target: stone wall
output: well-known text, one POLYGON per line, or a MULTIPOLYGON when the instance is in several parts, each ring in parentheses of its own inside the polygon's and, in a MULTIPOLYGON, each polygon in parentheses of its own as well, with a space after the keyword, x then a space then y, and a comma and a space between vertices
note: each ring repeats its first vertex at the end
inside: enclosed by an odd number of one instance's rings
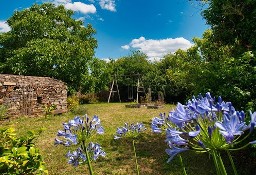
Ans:
POLYGON ((10 116, 29 115, 39 115, 44 114, 44 110, 45 106, 54 105, 56 106, 56 110, 63 112, 67 112, 67 86, 61 81, 48 77, 24 76, 16 75, 0 74, 0 104, 6 105, 8 108, 8 113, 10 116))

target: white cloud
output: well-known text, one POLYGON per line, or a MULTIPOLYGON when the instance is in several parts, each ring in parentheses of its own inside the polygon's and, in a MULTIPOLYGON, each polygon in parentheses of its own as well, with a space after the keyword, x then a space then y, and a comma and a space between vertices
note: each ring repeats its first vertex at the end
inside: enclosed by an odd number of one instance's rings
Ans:
POLYGON ((100 60, 106 61, 104 62, 108 63, 113 59, 107 58, 103 58, 100 60))
POLYGON ((128 45, 125 45, 123 46, 120 47, 124 49, 127 50, 131 47, 128 45))
POLYGON ((93 13, 97 12, 96 11, 96 9, 94 5, 92 4, 88 5, 81 2, 75 2, 73 3, 68 3, 64 5, 66 9, 67 9, 80 12, 84 14, 93 13))
POLYGON ((104 9, 115 12, 116 10, 115 6, 116 8, 115 0, 100 0, 100 2, 99 3, 101 8, 104 9))
POLYGON ((11 30, 10 26, 5 22, 7 21, 0 21, 0 33, 2 33, 7 32, 11 30))
POLYGON ((130 47, 136 49, 140 50, 148 56, 150 60, 159 59, 163 57, 165 55, 169 53, 173 53, 179 49, 185 50, 191 47, 192 45, 192 43, 182 37, 176 38, 171 38, 156 40, 150 39, 146 39, 143 37, 141 37, 137 39, 133 39, 128 45, 120 46, 124 49, 129 49, 130 47))
POLYGON ((73 1, 71 0, 43 0, 43 2, 50 2, 56 5, 64 5, 65 4, 70 3, 73 1))
POLYGON ((75 20, 79 21, 83 21, 82 22, 85 20, 85 17, 79 17, 79 18, 75 20))
MULTIPOLYGON (((92 4, 89 5, 81 2, 76 2, 72 3, 72 0, 41 0, 44 2, 50 2, 56 5, 56 6, 60 5, 64 5, 65 8, 71 10, 78 12, 80 12, 84 14, 93 13, 97 12, 96 11, 96 9, 94 5, 92 4)), ((92 3, 95 1, 93 0, 88 0, 92 3)))

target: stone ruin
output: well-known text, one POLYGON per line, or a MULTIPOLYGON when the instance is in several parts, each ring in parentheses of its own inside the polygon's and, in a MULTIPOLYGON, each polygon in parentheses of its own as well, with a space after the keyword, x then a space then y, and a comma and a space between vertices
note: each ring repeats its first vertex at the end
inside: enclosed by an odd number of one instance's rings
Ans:
POLYGON ((55 106, 55 113, 63 113, 67 111, 67 87, 65 83, 59 80, 54 79, 49 77, 45 77, 27 76, 18 75, 0 74, 0 105, 5 105, 8 109, 7 115, 10 116, 33 115, 40 115, 44 114, 45 107, 53 105, 55 106))

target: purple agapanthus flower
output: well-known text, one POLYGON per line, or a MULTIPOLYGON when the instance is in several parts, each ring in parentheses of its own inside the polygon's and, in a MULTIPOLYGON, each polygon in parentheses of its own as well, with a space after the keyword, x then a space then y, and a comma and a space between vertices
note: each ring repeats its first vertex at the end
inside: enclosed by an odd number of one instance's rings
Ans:
POLYGON ((97 130, 95 131, 99 134, 103 134, 104 132, 104 130, 100 123, 100 121, 99 117, 95 115, 89 125, 91 130, 97 130))
POLYGON ((94 116, 92 120, 90 121, 88 116, 86 115, 83 117, 75 116, 77 117, 75 117, 67 123, 63 123, 63 129, 65 130, 59 130, 57 134, 58 137, 62 137, 63 138, 62 142, 59 142, 62 140, 56 139, 60 141, 57 141, 55 139, 55 144, 62 144, 66 146, 69 146, 73 144, 75 145, 78 144, 77 136, 77 132, 78 134, 80 129, 81 132, 86 132, 86 135, 89 135, 93 133, 94 131, 99 134, 103 134, 104 132, 104 130, 100 123, 100 120, 98 116, 94 116))
POLYGON ((179 135, 174 135, 176 136, 170 136, 166 138, 166 142, 167 142, 169 146, 173 147, 174 146, 183 146, 188 144, 188 140, 187 140, 183 138, 179 135))
MULTIPOLYGON (((153 132, 161 132, 164 128, 166 131, 166 141, 170 148, 165 150, 170 157, 168 161, 171 161, 175 155, 188 149, 195 150, 199 152, 206 152, 211 151, 212 148, 217 149, 229 149, 229 145, 235 146, 240 140, 238 136, 242 135, 246 129, 250 129, 249 135, 252 132, 256 125, 256 112, 250 112, 251 120, 248 126, 245 121, 245 112, 236 111, 231 102, 224 102, 220 96, 215 103, 215 98, 208 93, 207 92, 204 98, 201 94, 197 97, 193 97, 185 106, 180 103, 177 104, 176 109, 170 112, 167 120, 165 120, 160 117, 156 117, 152 119, 151 127, 153 132)), ((256 144, 256 141, 253 141, 249 144, 256 144)))
POLYGON ((82 126, 84 122, 83 121, 79 116, 76 116, 74 119, 69 121, 68 124, 71 128, 71 126, 76 127, 82 126))
POLYGON ((206 116, 210 113, 216 112, 218 109, 214 106, 213 101, 214 103, 214 98, 211 97, 210 93, 208 93, 207 92, 206 97, 202 97, 202 95, 199 95, 198 98, 193 97, 191 100, 188 100, 187 106, 190 111, 190 112, 195 113, 194 116, 195 114, 194 118, 197 118, 200 114, 202 118, 205 114, 206 116))
POLYGON ((189 137, 191 137, 192 138, 197 136, 200 132, 200 127, 197 125, 196 124, 195 131, 189 131, 188 133, 189 137))
POLYGON ((191 116, 186 110, 184 106, 180 103, 178 103, 176 108, 175 111, 171 111, 169 114, 169 115, 168 119, 175 124, 180 127, 182 127, 185 123, 190 121, 193 120, 192 114, 191 116))
POLYGON ((240 121, 238 115, 237 117, 237 113, 233 113, 232 115, 224 114, 222 122, 218 121, 215 124, 216 127, 220 129, 220 132, 225 138, 228 143, 232 143, 234 139, 234 137, 238 135, 242 135, 244 130, 245 130, 246 126, 245 122, 242 122, 240 121))
POLYGON ((77 166, 82 163, 86 161, 86 157, 82 152, 81 148, 79 148, 75 151, 71 152, 69 151, 66 155, 66 156, 68 159, 68 163, 74 166, 77 166))
POLYGON ((232 104, 231 102, 226 102, 222 101, 222 99, 219 95, 217 103, 215 104, 217 105, 215 105, 219 112, 220 111, 224 111, 229 112, 231 108, 232 104))
POLYGON ((94 161, 95 160, 98 159, 99 156, 105 157, 106 155, 107 154, 103 151, 101 146, 97 143, 90 142, 88 148, 87 148, 89 152, 91 152, 93 156, 94 161))
POLYGON ((250 123, 252 123, 256 124, 256 112, 252 113, 253 112, 249 111, 251 119, 250 123))
POLYGON ((196 130, 194 131, 186 132, 180 131, 176 129, 172 128, 169 126, 170 127, 166 129, 166 143, 167 141, 169 145, 187 145, 189 141, 189 139, 196 137, 200 132, 200 130, 199 126, 196 126, 196 130))
POLYGON ((162 132, 162 128, 161 128, 165 123, 166 117, 165 119, 165 114, 160 114, 160 115, 159 117, 155 117, 152 119, 151 126, 152 132, 156 133, 160 133, 162 132))
POLYGON ((114 139, 119 139, 125 136, 126 134, 131 133, 135 133, 137 134, 144 131, 145 129, 146 131, 146 128, 144 124, 142 123, 130 124, 130 125, 127 123, 125 123, 123 127, 118 127, 116 131, 116 136, 115 134, 114 139))
POLYGON ((91 158, 95 160, 100 156, 105 156, 106 154, 98 143, 91 143, 93 142, 88 143, 86 142, 89 137, 94 133, 103 134, 104 130, 100 123, 100 121, 99 117, 95 115, 92 119, 91 122, 87 115, 86 115, 82 117, 77 116, 75 117, 67 123, 63 123, 63 130, 59 130, 57 133, 57 138, 55 138, 54 144, 57 145, 71 146, 72 145, 79 145, 79 146, 76 151, 71 152, 70 150, 66 155, 68 158, 68 163, 74 166, 76 166, 86 161, 91 159, 91 158), (88 151, 90 156, 87 157, 86 151, 88 151))
POLYGON ((189 150, 188 148, 184 148, 174 147, 170 148, 172 149, 167 149, 165 150, 168 155, 170 156, 167 162, 168 163, 178 154, 185 151, 189 150))
POLYGON ((115 134, 114 139, 118 139, 125 135, 126 135, 126 134, 129 130, 128 125, 126 122, 124 127, 118 127, 116 131, 116 136, 115 134))

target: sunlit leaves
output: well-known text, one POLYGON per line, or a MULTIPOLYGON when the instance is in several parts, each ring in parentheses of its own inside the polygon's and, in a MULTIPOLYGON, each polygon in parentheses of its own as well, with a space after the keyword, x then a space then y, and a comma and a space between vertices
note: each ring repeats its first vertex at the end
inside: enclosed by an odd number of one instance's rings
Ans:
POLYGON ((94 50, 97 46, 97 41, 92 37, 95 32, 91 25, 84 27, 82 22, 74 19, 72 17, 73 12, 67 10, 62 6, 56 6, 46 3, 47 4, 35 5, 22 11, 16 11, 12 17, 8 21, 8 23, 12 28, 11 32, 0 34, 0 44, 2 47, 0 50, 0 57, 3 64, 1 71, 4 73, 11 73, 27 75, 46 76, 52 77, 63 80, 65 82, 74 89, 78 90, 81 85, 83 75, 88 74, 88 65, 94 54, 94 50))

